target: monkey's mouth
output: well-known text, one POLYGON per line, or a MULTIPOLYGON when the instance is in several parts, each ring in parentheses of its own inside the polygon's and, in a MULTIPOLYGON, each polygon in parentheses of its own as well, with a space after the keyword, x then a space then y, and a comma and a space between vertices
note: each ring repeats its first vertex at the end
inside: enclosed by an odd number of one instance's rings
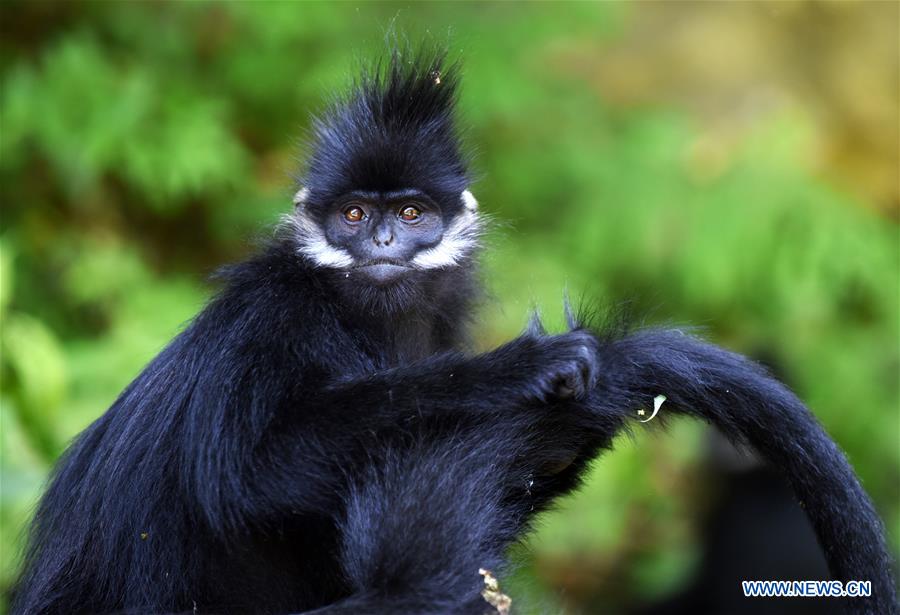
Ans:
POLYGON ((354 268, 353 270, 367 277, 378 284, 384 284, 398 279, 413 269, 407 265, 394 261, 379 260, 377 261, 370 261, 354 268))

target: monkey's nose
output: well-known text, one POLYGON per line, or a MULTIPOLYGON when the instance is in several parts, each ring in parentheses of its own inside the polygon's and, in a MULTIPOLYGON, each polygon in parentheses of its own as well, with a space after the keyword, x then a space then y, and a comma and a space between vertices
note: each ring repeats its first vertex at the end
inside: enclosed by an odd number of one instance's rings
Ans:
POLYGON ((382 246, 387 247, 393 242, 394 238, 393 233, 388 231, 386 232, 377 232, 374 234, 372 239, 375 245, 380 247, 382 246))

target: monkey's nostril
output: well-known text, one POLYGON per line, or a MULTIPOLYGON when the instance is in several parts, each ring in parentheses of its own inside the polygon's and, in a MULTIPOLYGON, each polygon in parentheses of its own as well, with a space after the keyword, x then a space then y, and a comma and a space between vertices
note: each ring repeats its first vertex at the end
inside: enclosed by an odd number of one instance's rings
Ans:
POLYGON ((373 243, 377 246, 388 246, 392 243, 394 239, 393 235, 386 237, 381 238, 377 235, 372 236, 373 243))

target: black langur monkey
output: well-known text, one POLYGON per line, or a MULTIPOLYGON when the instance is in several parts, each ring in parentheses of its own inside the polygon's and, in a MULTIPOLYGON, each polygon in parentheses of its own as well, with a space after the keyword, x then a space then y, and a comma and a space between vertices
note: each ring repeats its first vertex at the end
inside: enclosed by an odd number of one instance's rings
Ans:
POLYGON ((712 422, 733 439, 747 442, 783 470, 816 529, 835 579, 872 580, 873 597, 846 601, 853 613, 895 612, 897 604, 881 522, 844 456, 795 395, 750 361, 676 331, 590 331, 570 315, 570 332, 549 336, 535 318, 521 337, 482 355, 465 354, 467 326, 478 291, 474 263, 482 225, 452 118, 458 70, 441 62, 441 54, 396 54, 363 76, 352 92, 315 124, 312 152, 292 213, 261 253, 220 273, 225 288, 139 375, 107 412, 78 437, 60 461, 34 518, 22 574, 14 594, 14 613, 339 613, 483 613, 491 608, 482 597, 479 567, 503 571, 505 550, 554 499, 576 487, 585 467, 654 395, 667 395, 666 409, 712 422))

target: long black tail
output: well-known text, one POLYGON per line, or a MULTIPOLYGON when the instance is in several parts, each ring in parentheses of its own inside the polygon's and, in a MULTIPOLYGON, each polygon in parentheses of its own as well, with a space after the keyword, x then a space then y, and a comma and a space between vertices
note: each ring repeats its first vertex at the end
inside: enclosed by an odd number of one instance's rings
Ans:
POLYGON ((790 390, 753 361, 674 330, 647 330, 604 342, 600 354, 602 380, 592 400, 596 408, 604 413, 652 407, 652 397, 662 394, 668 398, 660 412, 686 414, 710 422, 733 440, 749 444, 765 459, 784 474, 812 522, 835 580, 870 580, 873 596, 845 602, 852 613, 896 613, 898 608, 891 558, 885 543, 884 528, 870 500, 841 450, 830 438, 807 408, 790 390))

